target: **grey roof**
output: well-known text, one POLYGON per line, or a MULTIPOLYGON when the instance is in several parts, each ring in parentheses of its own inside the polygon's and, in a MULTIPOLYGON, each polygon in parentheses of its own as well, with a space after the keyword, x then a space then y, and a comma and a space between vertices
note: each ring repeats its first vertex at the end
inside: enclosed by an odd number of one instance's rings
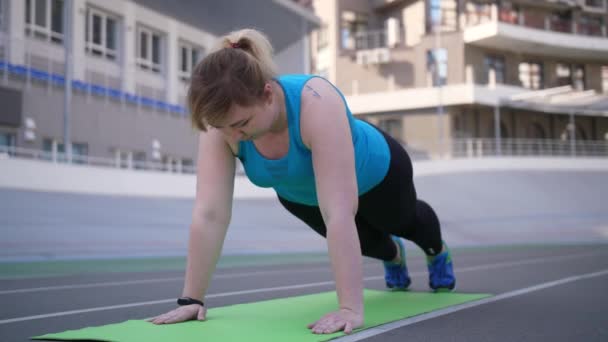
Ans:
POLYGON ((320 24, 320 19, 309 9, 290 0, 176 0, 172 1, 160 0, 132 0, 141 5, 218 36, 233 30, 243 28, 255 28, 265 33, 270 39, 276 52, 279 52, 303 36, 304 32, 308 32, 320 24))
POLYGON ((594 90, 586 90, 582 91, 573 89, 571 85, 526 92, 513 95, 507 98, 501 99, 501 105, 511 107, 551 113, 599 116, 608 116, 608 94, 604 94, 598 93, 594 90))

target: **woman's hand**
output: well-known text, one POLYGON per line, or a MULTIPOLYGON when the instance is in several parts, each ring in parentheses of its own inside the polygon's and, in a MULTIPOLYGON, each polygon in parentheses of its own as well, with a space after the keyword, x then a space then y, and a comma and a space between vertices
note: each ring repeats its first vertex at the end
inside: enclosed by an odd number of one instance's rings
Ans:
POLYGON ((206 313, 207 311, 206 307, 202 306, 198 304, 192 304, 190 305, 182 306, 175 309, 167 313, 145 320, 156 324, 168 324, 182 322, 192 320, 197 320, 204 321, 206 317, 206 313))
POLYGON ((325 315, 315 322, 308 325, 308 328, 312 330, 313 333, 318 334, 330 334, 343 330, 346 334, 350 334, 353 330, 363 326, 363 313, 359 313, 348 309, 341 309, 338 311, 332 312, 325 315))

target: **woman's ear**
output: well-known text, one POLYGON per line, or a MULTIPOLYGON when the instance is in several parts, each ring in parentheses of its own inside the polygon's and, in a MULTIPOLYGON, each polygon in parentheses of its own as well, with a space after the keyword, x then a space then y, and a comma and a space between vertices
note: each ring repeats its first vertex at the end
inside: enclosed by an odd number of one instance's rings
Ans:
POLYGON ((265 103, 267 104, 271 104, 273 100, 273 99, 274 90, 272 84, 269 82, 267 82, 264 87, 263 98, 265 103))

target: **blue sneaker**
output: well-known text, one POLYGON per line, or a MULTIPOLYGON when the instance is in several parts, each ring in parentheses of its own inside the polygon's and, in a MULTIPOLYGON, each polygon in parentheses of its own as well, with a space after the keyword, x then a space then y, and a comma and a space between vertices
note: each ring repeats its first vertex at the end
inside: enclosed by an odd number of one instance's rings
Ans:
POLYGON ((385 276, 386 286, 389 288, 399 290, 407 290, 411 283, 406 264, 406 260, 405 249, 404 245, 400 238, 396 236, 391 236, 392 240, 398 244, 400 252, 401 262, 397 264, 389 261, 384 261, 385 276))
POLYGON ((456 281, 453 268, 451 253, 444 241, 443 246, 444 251, 436 256, 432 257, 427 256, 427 265, 429 273, 429 286, 436 292, 452 291, 455 287, 456 281))

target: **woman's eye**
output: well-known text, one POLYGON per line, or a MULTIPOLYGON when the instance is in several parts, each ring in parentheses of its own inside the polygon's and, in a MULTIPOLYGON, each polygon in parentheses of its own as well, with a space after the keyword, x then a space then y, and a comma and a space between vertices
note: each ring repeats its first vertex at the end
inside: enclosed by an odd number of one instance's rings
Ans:
POLYGON ((245 121, 239 125, 239 127, 243 127, 247 125, 249 121, 249 119, 245 121))

